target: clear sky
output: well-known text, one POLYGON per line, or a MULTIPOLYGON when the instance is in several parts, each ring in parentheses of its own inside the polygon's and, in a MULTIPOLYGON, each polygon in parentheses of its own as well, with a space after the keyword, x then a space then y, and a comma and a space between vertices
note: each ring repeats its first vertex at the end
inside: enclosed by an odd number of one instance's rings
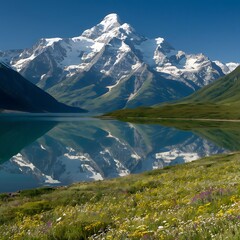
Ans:
POLYGON ((31 47, 39 38, 46 37, 71 37, 80 35, 82 31, 95 25, 106 15, 110 13, 117 13, 123 22, 129 23, 141 34, 150 38, 159 37, 163 37, 177 49, 185 51, 189 53, 204 53, 213 60, 217 59, 224 62, 235 61, 240 62, 240 0, 0 0, 1 15, 0 13, 1 29, 0 50, 23 48, 31 47))

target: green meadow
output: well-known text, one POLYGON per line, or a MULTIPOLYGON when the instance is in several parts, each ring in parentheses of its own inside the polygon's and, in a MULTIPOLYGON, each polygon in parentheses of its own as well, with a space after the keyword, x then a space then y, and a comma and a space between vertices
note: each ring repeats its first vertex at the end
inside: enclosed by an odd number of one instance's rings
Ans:
POLYGON ((160 106, 150 107, 141 107, 134 109, 127 109, 119 110, 103 115, 106 117, 111 117, 123 120, 131 121, 131 118, 137 118, 160 119, 158 118, 165 119, 220 119, 233 120, 231 119, 240 120, 240 111, 238 105, 219 104, 209 103, 177 103, 175 104, 165 104, 160 106))
POLYGON ((174 166, 141 174, 127 176, 122 178, 93 182, 75 184, 69 187, 49 188, 26 190, 12 194, 0 194, 0 239, 62 239, 168 239, 240 239, 240 154, 236 152, 231 154, 217 155, 181 165, 174 166))

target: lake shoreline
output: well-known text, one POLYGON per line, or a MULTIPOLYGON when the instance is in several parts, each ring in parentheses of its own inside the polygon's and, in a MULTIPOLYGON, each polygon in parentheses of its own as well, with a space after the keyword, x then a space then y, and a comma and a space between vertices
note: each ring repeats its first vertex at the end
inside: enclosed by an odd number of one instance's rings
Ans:
POLYGON ((154 117, 123 117, 111 116, 104 115, 106 116, 103 116, 97 117, 104 120, 122 120, 127 121, 129 119, 144 120, 148 121, 147 120, 151 121, 154 120, 168 120, 173 121, 171 120, 182 121, 202 121, 219 122, 240 122, 240 119, 220 119, 202 118, 176 118, 154 117))

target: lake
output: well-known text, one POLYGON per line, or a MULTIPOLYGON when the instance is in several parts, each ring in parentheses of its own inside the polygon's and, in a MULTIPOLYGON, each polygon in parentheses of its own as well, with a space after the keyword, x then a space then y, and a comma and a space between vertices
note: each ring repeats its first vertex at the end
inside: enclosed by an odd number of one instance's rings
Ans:
POLYGON ((180 164, 196 160, 202 157, 234 150, 238 147, 237 140, 232 137, 236 131, 219 130, 216 126, 211 128, 205 127, 184 130, 180 130, 173 127, 166 127, 159 124, 139 124, 122 122, 115 120, 102 120, 85 116, 54 116, 42 115, 12 116, 7 115, 0 118, 0 192, 10 192, 43 186, 59 186, 68 185, 75 182, 99 180, 124 176, 133 173, 139 173, 171 165, 180 164))

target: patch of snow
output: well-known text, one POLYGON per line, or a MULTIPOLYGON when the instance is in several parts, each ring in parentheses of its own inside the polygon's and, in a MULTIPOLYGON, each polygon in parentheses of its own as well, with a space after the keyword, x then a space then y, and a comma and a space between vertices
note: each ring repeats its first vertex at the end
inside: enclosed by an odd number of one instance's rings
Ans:
POLYGON ((23 157, 19 152, 18 154, 12 157, 11 160, 11 161, 16 163, 17 164, 21 167, 25 167, 31 169, 33 171, 35 170, 35 166, 31 163, 30 162, 26 162, 23 158, 23 157))
POLYGON ((130 52, 131 50, 129 46, 123 42, 122 43, 122 44, 120 48, 118 49, 121 51, 125 53, 126 52, 130 52))
MULTIPOLYGON (((44 182, 50 184, 57 184, 61 182, 57 180, 54 180, 51 176, 47 175, 42 172, 37 168, 30 162, 29 161, 24 159, 22 155, 19 152, 17 155, 13 156, 10 160, 11 162, 17 164, 15 165, 19 166, 19 170, 22 172, 28 172, 28 174, 30 173, 34 175, 40 179, 44 182)), ((41 147, 42 149, 42 144, 41 147)))
POLYGON ((62 38, 47 38, 43 39, 45 40, 47 44, 46 43, 46 47, 51 46, 56 42, 58 42, 62 40, 62 38))
POLYGON ((30 57, 21 59, 11 66, 18 71, 20 71, 25 65, 26 64, 31 61, 35 59, 36 55, 32 54, 30 57))
POLYGON ((126 76, 122 76, 114 85, 107 86, 105 87, 109 90, 108 91, 106 94, 110 92, 111 92, 112 88, 116 87, 121 81, 123 77, 124 78, 126 76))
POLYGON ((108 131, 108 135, 105 137, 110 138, 112 138, 116 140, 116 141, 121 143, 120 139, 112 135, 111 132, 108 131))
POLYGON ((120 139, 114 136, 108 131, 107 130, 108 134, 107 137, 109 138, 113 138, 114 139, 118 142, 123 146, 126 146, 126 144, 120 141, 120 139))
POLYGON ((55 184, 62 183, 60 181, 56 180, 54 180, 51 176, 45 175, 44 175, 46 179, 45 182, 46 183, 55 184))
POLYGON ((42 144, 40 145, 41 149, 46 150, 46 149, 42 144))
POLYGON ((89 155, 80 153, 71 148, 67 148, 68 152, 66 153, 62 156, 58 157, 59 164, 63 166, 65 170, 59 178, 61 180, 68 183, 68 179, 71 179, 70 182, 77 181, 79 181, 91 179, 98 180, 102 180, 103 178, 99 172, 98 172, 90 165, 92 161, 89 155))
POLYGON ((135 62, 137 63, 131 66, 132 70, 136 70, 142 66, 141 62, 135 62))
POLYGON ((128 101, 132 100, 137 94, 137 92, 135 93, 131 93, 129 97, 128 96, 128 101))
POLYGON ((115 159, 114 160, 115 164, 116 162, 117 171, 119 174, 119 176, 125 176, 130 174, 130 172, 119 160, 115 159))
POLYGON ((226 65, 229 69, 229 73, 236 69, 240 64, 240 63, 228 62, 230 63, 226 63, 226 65))
POLYGON ((47 74, 43 74, 43 76, 42 74, 40 80, 42 80, 46 75, 47 74))
POLYGON ((198 159, 201 157, 196 153, 188 153, 173 149, 173 150, 165 152, 157 153, 155 155, 156 159, 161 159, 166 163, 170 163, 178 158, 183 159, 185 163, 186 162, 190 162, 198 159))
POLYGON ((141 158, 138 154, 134 153, 136 154, 131 154, 131 157, 137 160, 140 160, 141 158))
POLYGON ((215 64, 221 68, 224 74, 228 74, 232 72, 234 70, 240 65, 239 63, 235 63, 233 62, 227 63, 225 64, 221 62, 216 60, 217 61, 214 61, 215 64))
POLYGON ((157 46, 158 46, 157 43, 156 39, 148 39, 144 41, 139 45, 134 46, 141 51, 143 55, 143 58, 144 62, 145 62, 151 66, 153 66, 155 65, 154 56, 157 46))

